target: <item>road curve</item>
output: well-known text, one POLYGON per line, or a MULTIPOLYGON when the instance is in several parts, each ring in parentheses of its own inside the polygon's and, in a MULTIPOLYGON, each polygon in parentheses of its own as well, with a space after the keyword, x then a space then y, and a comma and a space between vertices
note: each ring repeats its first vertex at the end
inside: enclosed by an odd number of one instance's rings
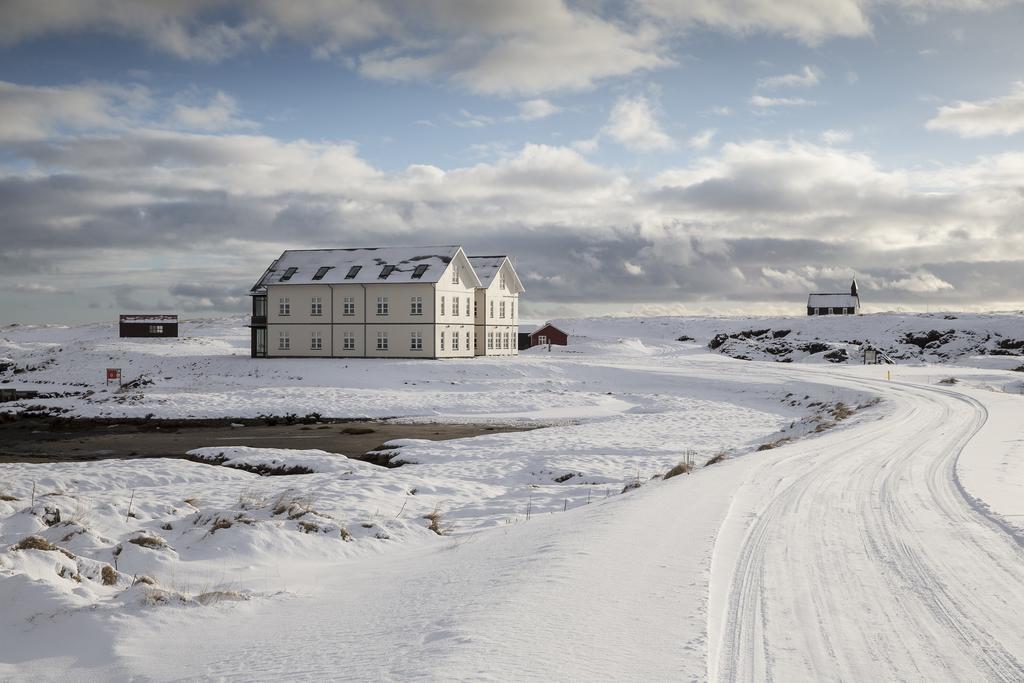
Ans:
POLYGON ((883 393, 888 416, 779 449, 755 468, 739 491, 716 540, 709 603, 709 679, 718 681, 871 680, 1024 680, 1024 550, 1012 536, 968 502, 955 476, 956 460, 966 444, 986 424, 987 412, 979 402, 956 393, 932 387, 851 379, 836 374, 835 382, 883 393))

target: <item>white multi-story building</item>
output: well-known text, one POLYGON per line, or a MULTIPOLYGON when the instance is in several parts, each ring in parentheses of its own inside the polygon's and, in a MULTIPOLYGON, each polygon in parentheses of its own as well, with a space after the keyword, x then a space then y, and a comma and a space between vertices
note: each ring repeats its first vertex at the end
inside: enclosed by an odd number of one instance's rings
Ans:
POLYGON ((518 355, 518 298, 524 289, 509 258, 503 255, 491 256, 470 256, 469 260, 474 269, 481 284, 476 290, 475 301, 475 337, 476 355, 518 355))
MULTIPOLYGON (((288 250, 275 260, 252 289, 251 349, 252 357, 335 357, 449 358, 477 356, 475 308, 479 290, 486 289, 460 246, 437 247, 288 250)), ((501 297, 514 324, 521 285, 508 263, 506 286, 513 279, 516 285, 501 297)))

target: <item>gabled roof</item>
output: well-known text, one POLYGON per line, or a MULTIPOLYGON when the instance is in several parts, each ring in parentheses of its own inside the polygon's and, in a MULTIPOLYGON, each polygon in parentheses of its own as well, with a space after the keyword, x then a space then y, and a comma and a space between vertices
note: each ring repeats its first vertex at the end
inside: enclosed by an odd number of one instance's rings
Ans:
POLYGON ((560 332, 567 335, 569 334, 567 332, 559 328, 550 322, 546 322, 538 327, 536 329, 529 333, 532 336, 547 328, 551 328, 560 332))
POLYGON ((505 255, 495 255, 491 256, 472 256, 468 257, 481 283, 481 287, 486 288, 490 286, 504 264, 508 263, 508 271, 512 276, 512 284, 515 290, 519 293, 523 293, 525 290, 509 258, 505 255))
MULTIPOLYGON (((257 283, 252 287, 251 292, 263 291, 267 285, 288 284, 358 284, 415 282, 435 283, 440 280, 449 263, 463 253, 462 248, 456 245, 444 246, 293 250, 287 250, 273 262, 257 283)), ((471 284, 478 285, 478 279, 470 269, 471 284)))
POLYGON ((814 308, 832 308, 839 307, 846 308, 859 306, 859 298, 848 293, 814 293, 809 295, 807 307, 814 308))

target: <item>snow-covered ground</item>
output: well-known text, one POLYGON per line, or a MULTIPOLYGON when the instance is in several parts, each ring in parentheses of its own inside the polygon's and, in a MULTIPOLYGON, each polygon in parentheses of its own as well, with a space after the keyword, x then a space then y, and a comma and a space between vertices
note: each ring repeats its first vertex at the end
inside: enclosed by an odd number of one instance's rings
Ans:
POLYGON ((868 340, 882 348, 941 324, 958 327, 957 339, 1024 339, 1024 316, 940 315, 784 320, 672 318, 561 320, 574 337, 565 349, 533 349, 517 358, 434 361, 249 360, 247 331, 239 319, 187 323, 179 340, 118 340, 112 326, 4 328, 0 333, 5 385, 54 395, 3 407, 59 410, 81 416, 234 417, 289 413, 431 421, 531 422, 541 428, 444 442, 409 440, 392 443, 405 466, 389 469, 328 453, 216 446, 193 453, 224 464, 300 466, 314 473, 266 478, 235 468, 170 459, 2 465, 0 479, 0 678, 226 678, 249 679, 565 678, 851 680, 1021 679, 1024 670, 1024 428, 1021 359, 964 344, 944 358, 914 355, 895 367, 834 364, 808 353, 787 364, 741 361, 705 347, 717 335, 771 329, 832 344, 868 340), (105 367, 123 367, 127 380, 144 379, 127 392, 105 387, 105 367), (657 477, 687 458, 695 471, 666 480, 657 477))

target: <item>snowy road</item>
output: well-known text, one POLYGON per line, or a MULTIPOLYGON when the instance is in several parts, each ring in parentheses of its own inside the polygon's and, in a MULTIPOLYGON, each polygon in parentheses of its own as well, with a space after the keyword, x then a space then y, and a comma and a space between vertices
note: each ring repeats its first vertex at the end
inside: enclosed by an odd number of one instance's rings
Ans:
POLYGON ((1024 549, 1014 536, 969 503, 956 476, 956 462, 964 446, 982 429, 1002 429, 1007 425, 986 425, 987 412, 982 403, 958 393, 930 387, 873 382, 893 408, 890 416, 873 424, 793 445, 760 462, 740 489, 716 543, 709 612, 709 679, 714 680, 977 680, 1018 681, 1024 679, 1024 549))

